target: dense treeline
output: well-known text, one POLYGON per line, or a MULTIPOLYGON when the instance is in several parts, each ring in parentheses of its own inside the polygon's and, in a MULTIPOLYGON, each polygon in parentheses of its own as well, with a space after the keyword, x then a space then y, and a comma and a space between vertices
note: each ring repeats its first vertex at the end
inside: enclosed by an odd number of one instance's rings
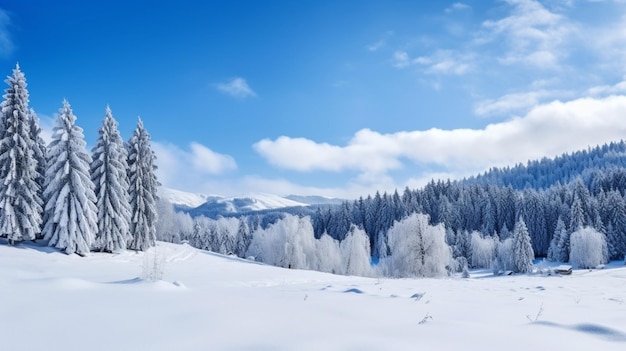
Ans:
MULTIPOLYGON (((623 259, 626 252, 626 203, 624 196, 626 189, 626 168, 609 166, 608 159, 621 159, 616 156, 624 147, 624 143, 620 142, 596 148, 589 152, 576 153, 573 157, 583 164, 593 165, 595 161, 588 161, 580 155, 586 155, 596 160, 604 159, 603 168, 583 168, 584 177, 580 175, 567 184, 562 184, 555 178, 555 184, 546 189, 535 189, 527 187, 518 191, 511 184, 504 186, 495 184, 506 182, 502 180, 487 185, 484 181, 432 181, 420 190, 405 189, 401 196, 397 191, 392 194, 380 193, 335 207, 320 208, 313 218, 316 237, 328 232, 331 237, 341 240, 347 228, 353 225, 364 229, 370 239, 373 259, 384 257, 388 249, 386 233, 394 223, 414 213, 422 213, 429 216, 431 224, 444 224, 447 231, 448 244, 453 247, 458 246, 471 239, 471 232, 504 240, 508 238, 518 219, 523 219, 527 226, 535 255, 539 257, 546 257, 550 252, 551 243, 562 251, 549 256, 555 260, 568 261, 569 245, 564 237, 584 227, 593 227, 607 237, 609 259, 623 259), (564 247, 558 248, 558 241, 564 241, 564 247), (557 226, 560 220, 563 225, 557 226)), ((553 162, 554 173, 560 173, 564 162, 553 162)), ((492 170, 488 177, 495 177, 498 172, 492 170)), ((563 172, 565 179, 572 176, 569 172, 563 172)), ((546 174, 552 173, 547 167, 546 174)))

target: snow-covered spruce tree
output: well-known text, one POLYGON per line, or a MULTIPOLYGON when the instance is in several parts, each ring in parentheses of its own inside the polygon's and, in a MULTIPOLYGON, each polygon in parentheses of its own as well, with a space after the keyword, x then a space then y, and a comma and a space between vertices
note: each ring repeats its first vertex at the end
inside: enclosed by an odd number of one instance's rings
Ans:
POLYGON ((157 180, 155 173, 156 168, 155 161, 156 158, 150 144, 150 136, 144 127, 141 119, 138 119, 137 127, 127 145, 128 149, 128 160, 129 190, 131 210, 131 216, 130 229, 131 239, 128 245, 129 249, 142 251, 156 245, 156 223, 157 219, 156 204, 158 198, 157 193, 157 189, 160 184, 157 180))
POLYGON ((87 152, 82 128, 75 125, 76 119, 67 100, 64 100, 53 129, 52 139, 48 151, 48 164, 46 174, 46 183, 44 191, 45 206, 43 234, 49 245, 59 248, 68 254, 75 253, 83 255, 90 251, 97 231, 97 217, 96 198, 94 192, 94 185, 89 174, 89 166, 92 160, 87 152))
POLYGON ((512 253, 514 256, 515 272, 526 273, 531 272, 533 265, 534 252, 532 246, 530 236, 524 220, 520 217, 514 228, 513 234, 512 253))
POLYGON ((23 240, 34 240, 41 231, 43 202, 41 198, 41 187, 38 183, 42 175, 38 173, 37 150, 37 141, 32 139, 31 126, 33 117, 28 106, 29 98, 25 76, 17 64, 12 75, 5 81, 8 85, 2 104, 2 111, 0 133, 0 236, 6 236, 10 243, 23 240))
POLYGON ((563 261, 567 256, 567 252, 562 252, 563 248, 559 245, 563 239, 564 240, 566 235, 568 235, 566 227, 564 222, 559 215, 557 222, 555 230, 548 251, 547 259, 554 262, 559 261, 563 261))
POLYGON ((131 213, 128 190, 129 185, 127 175, 127 153, 122 139, 118 130, 118 123, 113 117, 110 109, 107 105, 104 119, 99 132, 99 137, 92 151, 91 178, 95 186, 96 204, 98 211, 96 240, 94 246, 95 250, 110 252, 126 249, 130 234, 129 226, 131 213))
MULTIPOLYGON (((46 143, 41 136, 42 131, 39 124, 39 120, 32 108, 30 111, 30 130, 31 140, 35 142, 34 151, 34 157, 37 162, 37 177, 36 181, 39 186, 39 198, 42 199, 41 206, 43 212, 43 191, 45 183, 45 178, 47 162, 47 147, 46 143)), ((42 234, 39 232, 39 238, 43 238, 42 234)))

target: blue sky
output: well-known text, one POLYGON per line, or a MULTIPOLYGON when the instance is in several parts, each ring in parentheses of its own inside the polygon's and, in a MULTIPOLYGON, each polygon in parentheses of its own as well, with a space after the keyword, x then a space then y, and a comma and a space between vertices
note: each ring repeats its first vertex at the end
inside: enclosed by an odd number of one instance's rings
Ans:
POLYGON ((28 80, 31 104, 48 130, 63 98, 68 98, 90 145, 94 143, 107 103, 118 121, 124 138, 128 139, 139 115, 151 134, 160 167, 158 176, 165 186, 186 191, 225 195, 259 192, 281 194, 312 194, 351 198, 375 192, 421 186, 432 178, 456 178, 477 173, 493 166, 503 166, 621 139, 626 135, 626 6, 623 1, 578 0, 436 1, 180 1, 175 3, 155 1, 53 1, 8 0, 0 4, 0 69, 7 76, 18 61, 28 80))

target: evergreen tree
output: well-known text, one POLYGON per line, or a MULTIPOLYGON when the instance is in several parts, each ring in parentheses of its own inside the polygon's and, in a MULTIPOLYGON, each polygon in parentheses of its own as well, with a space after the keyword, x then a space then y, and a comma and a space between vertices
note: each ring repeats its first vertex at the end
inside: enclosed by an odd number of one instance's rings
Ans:
POLYGON ((67 100, 64 100, 53 130, 52 140, 49 146, 49 156, 44 197, 46 203, 44 219, 44 238, 49 241, 48 245, 64 250, 68 254, 75 253, 82 255, 90 251, 97 231, 97 217, 96 198, 94 192, 94 185, 89 175, 89 166, 92 160, 87 152, 82 129, 75 125, 76 119, 67 100))
POLYGON ((529 233, 524 220, 520 217, 514 228, 513 235, 513 245, 512 249, 514 257, 515 267, 515 272, 527 273, 532 270, 534 254, 529 233))
POLYGON ((33 140, 34 127, 32 123, 33 117, 28 107, 29 96, 25 77, 17 64, 12 75, 5 81, 8 85, 2 106, 2 111, 0 133, 0 185, 0 236, 7 236, 10 243, 23 240, 33 240, 41 233, 43 202, 41 198, 41 185, 37 183, 42 179, 38 171, 40 166, 38 162, 38 147, 37 140, 33 140))
POLYGON ((570 223, 569 228, 570 232, 578 231, 578 230, 582 229, 585 223, 585 217, 581 201, 579 197, 575 196, 570 209, 570 223))
POLYGON ((130 238, 129 224, 130 220, 130 206, 128 190, 127 166, 127 153, 118 130, 118 122, 113 118, 110 108, 107 106, 103 123, 99 131, 99 137, 93 150, 93 161, 91 165, 91 178, 95 186, 98 212, 96 242, 94 246, 97 250, 111 252, 126 249, 127 242, 130 238))
POLYGON ((157 215, 156 210, 157 192, 158 182, 155 173, 156 168, 155 161, 156 158, 151 148, 150 141, 150 136, 144 127, 141 119, 138 119, 137 127, 128 143, 128 160, 130 188, 129 189, 131 209, 131 215, 130 232, 132 238, 128 246, 130 249, 143 251, 155 245, 156 237, 155 238, 157 215))
POLYGON ((523 218, 529 232, 533 246, 533 251, 542 256, 546 254, 549 246, 549 240, 547 232, 546 217, 544 207, 544 198, 536 191, 528 189, 523 192, 523 204, 521 207, 523 214, 523 218))
POLYGON ((564 238, 564 237, 568 235, 565 225, 560 216, 557 221, 556 229, 552 238, 548 252, 547 259, 551 261, 559 261, 564 262, 567 256, 567 252, 562 252, 562 247, 559 245, 564 238))
MULTIPOLYGON (((43 217, 43 191, 45 183, 45 178, 47 162, 47 147, 46 143, 41 136, 41 129, 39 125, 39 120, 32 108, 30 111, 30 129, 31 139, 35 144, 33 156, 37 162, 37 177, 36 181, 39 186, 39 198, 41 199, 42 215, 43 217)), ((40 232, 37 238, 43 238, 40 232)))
POLYGON ((236 241, 235 248, 235 254, 240 257, 245 258, 246 253, 251 241, 251 233, 247 221, 247 217, 241 217, 239 220, 239 224, 236 241))
POLYGON ((608 193, 604 202, 603 211, 608 222, 607 229, 607 241, 610 259, 622 259, 626 253, 626 204, 623 198, 618 191, 613 190, 608 193))

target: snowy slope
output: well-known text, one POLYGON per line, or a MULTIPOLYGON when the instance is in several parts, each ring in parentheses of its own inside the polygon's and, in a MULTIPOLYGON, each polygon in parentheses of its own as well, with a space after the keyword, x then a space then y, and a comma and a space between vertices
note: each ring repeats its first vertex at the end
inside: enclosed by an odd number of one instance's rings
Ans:
POLYGON ((315 272, 283 269, 201 251, 182 245, 159 243, 158 252, 164 257, 165 273, 162 281, 150 282, 140 279, 145 253, 126 252, 114 255, 94 253, 85 258, 64 255, 48 248, 29 245, 8 248, 4 239, 0 239, 0 291, 3 301, 0 305, 0 349, 13 351, 57 349, 68 350, 365 350, 624 350, 626 343, 626 272, 624 267, 595 271, 577 270, 570 276, 513 276, 495 277, 473 273, 472 279, 378 279, 338 276, 315 272))
POLYGON ((253 193, 234 197, 214 200, 216 203, 225 204, 228 211, 231 212, 244 212, 257 211, 290 207, 307 206, 308 204, 295 201, 275 195, 260 193, 253 193))
POLYGON ((338 205, 343 204, 344 200, 336 198, 321 196, 311 196, 293 195, 289 195, 284 198, 286 198, 295 201, 311 205, 338 205))
POLYGON ((211 199, 222 198, 218 196, 210 196, 202 194, 192 193, 182 191, 164 187, 159 187, 159 196, 164 199, 175 205, 188 207, 189 208, 194 208, 199 206, 211 199))
POLYGON ((203 215, 212 218, 222 215, 228 215, 269 210, 308 206, 308 204, 298 202, 274 195, 259 193, 255 193, 229 198, 214 198, 210 199, 203 204, 189 212, 193 215, 203 215))

